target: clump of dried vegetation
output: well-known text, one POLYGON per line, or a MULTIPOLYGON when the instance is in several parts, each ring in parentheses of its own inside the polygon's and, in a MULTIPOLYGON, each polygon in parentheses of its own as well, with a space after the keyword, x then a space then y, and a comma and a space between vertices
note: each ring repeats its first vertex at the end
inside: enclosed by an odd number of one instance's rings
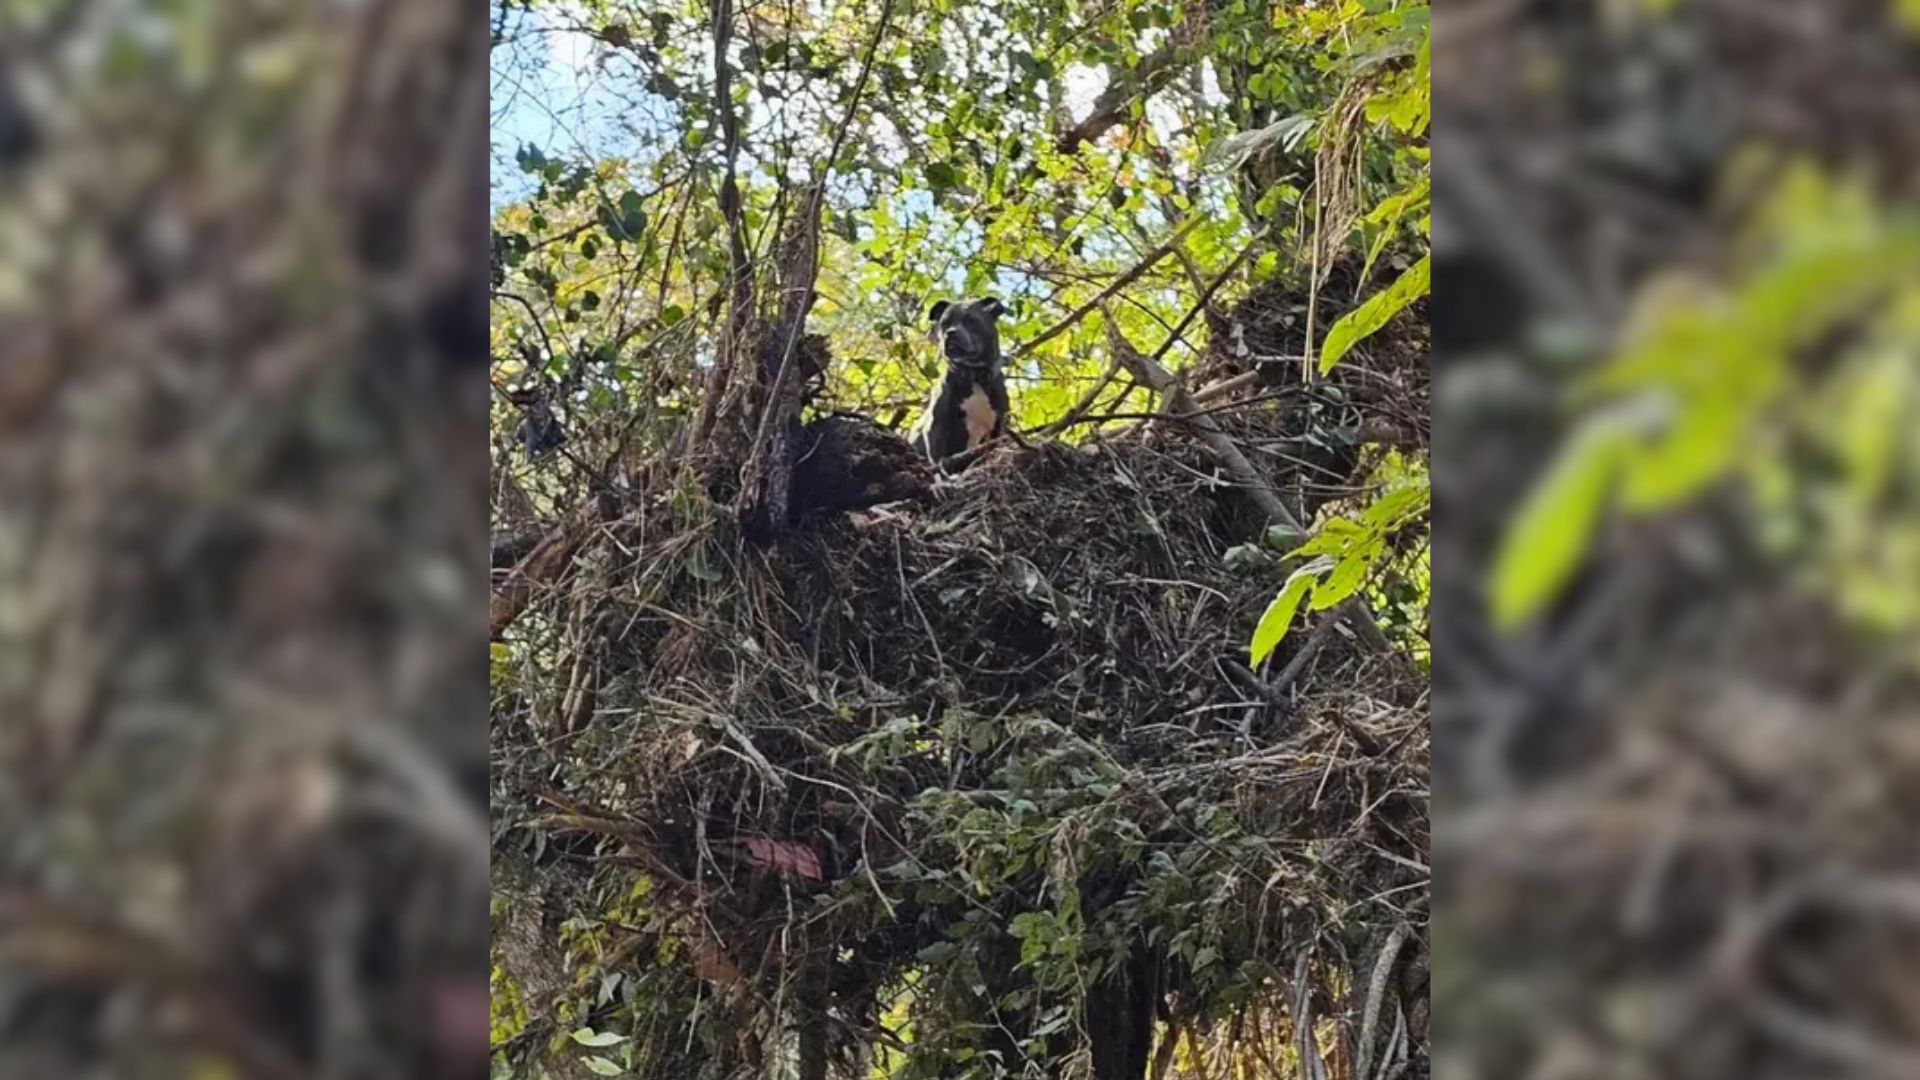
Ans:
POLYGON ((496 573, 519 601, 496 659, 493 751, 496 852, 496 1050, 510 1061, 578 1059, 563 1035, 580 1027, 634 1034, 639 1076, 754 1076, 788 1061, 801 1077, 864 1076, 877 1056, 911 1075, 1203 1076, 1211 1066, 1292 1071, 1304 1051, 1346 1076, 1423 1075, 1426 1051, 1427 738, 1425 672, 1404 653, 1328 611, 1294 633, 1262 672, 1246 667, 1248 633, 1285 573, 1262 541, 1271 522, 1250 484, 1302 519, 1358 490, 1381 452, 1361 449, 1360 426, 1386 418, 1410 447, 1425 443, 1425 308, 1401 319, 1326 384, 1300 384, 1297 363, 1263 365, 1305 306, 1298 290, 1276 282, 1211 315, 1216 345, 1199 372, 1228 388, 1195 413, 1111 426, 1081 443, 997 447, 953 480, 913 479, 911 498, 851 512, 800 505, 793 525, 770 543, 750 543, 739 520, 681 483, 662 481, 558 544, 569 567, 515 593, 515 579, 541 569, 539 551, 496 573), (1245 472, 1222 463, 1221 443, 1238 449, 1245 472))

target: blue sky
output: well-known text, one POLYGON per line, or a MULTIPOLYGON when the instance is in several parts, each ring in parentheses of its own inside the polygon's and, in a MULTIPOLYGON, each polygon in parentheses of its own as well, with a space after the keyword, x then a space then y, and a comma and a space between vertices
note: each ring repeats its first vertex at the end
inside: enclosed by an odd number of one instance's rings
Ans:
MULTIPOLYGON (((496 50, 492 73, 493 182, 492 205, 495 210, 526 195, 534 185, 514 164, 514 155, 522 145, 533 144, 551 155, 602 157, 624 152, 632 139, 621 123, 631 121, 636 109, 608 89, 609 78, 595 70, 596 59, 603 55, 601 44, 590 36, 558 26, 545 9, 515 11, 506 28, 507 43, 496 50)), ((1106 70, 1075 65, 1065 71, 1065 102, 1072 119, 1084 117, 1107 82, 1106 70)))
POLYGON ((515 166, 514 157, 521 146, 530 144, 556 156, 585 154, 594 158, 616 151, 627 137, 620 124, 624 104, 611 94, 593 68, 597 43, 587 35, 554 27, 541 11, 515 13, 508 26, 509 43, 495 51, 491 82, 493 163, 491 203, 494 211, 530 193, 534 183, 515 166))

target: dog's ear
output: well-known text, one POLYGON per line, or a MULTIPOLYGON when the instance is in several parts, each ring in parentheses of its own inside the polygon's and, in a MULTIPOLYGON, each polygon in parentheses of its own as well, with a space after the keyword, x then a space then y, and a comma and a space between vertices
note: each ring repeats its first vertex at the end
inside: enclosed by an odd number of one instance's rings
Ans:
POLYGON ((928 313, 929 322, 933 323, 937 323, 944 312, 950 305, 948 301, 944 300, 937 300, 931 306, 928 313))
POLYGON ((1006 312, 1006 306, 996 297, 987 297, 978 301, 980 308, 992 317, 997 318, 1006 312))

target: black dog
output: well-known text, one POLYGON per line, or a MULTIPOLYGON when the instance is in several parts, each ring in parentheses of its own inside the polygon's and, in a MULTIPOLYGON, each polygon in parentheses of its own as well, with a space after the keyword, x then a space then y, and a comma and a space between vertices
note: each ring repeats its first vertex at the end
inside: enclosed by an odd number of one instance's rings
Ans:
POLYGON ((997 298, 985 298, 954 303, 936 301, 928 312, 946 361, 946 369, 912 435, 913 445, 935 463, 975 448, 1007 431, 1008 398, 995 320, 1006 310, 997 298))

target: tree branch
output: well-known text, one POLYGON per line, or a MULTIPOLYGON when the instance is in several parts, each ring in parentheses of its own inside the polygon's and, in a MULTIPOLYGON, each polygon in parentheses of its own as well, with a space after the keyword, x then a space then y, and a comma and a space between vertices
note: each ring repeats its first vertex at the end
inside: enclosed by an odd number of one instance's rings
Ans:
POLYGON ((1169 40, 1130 71, 1112 81, 1096 99, 1088 116, 1061 134, 1056 143, 1061 153, 1072 154, 1084 143, 1093 141, 1126 118, 1134 101, 1149 97, 1170 83, 1187 64, 1191 54, 1173 40, 1169 40))
POLYGON ((715 367, 690 444, 696 451, 707 442, 731 385, 734 364, 743 342, 747 339, 754 312, 754 283, 742 208, 742 198, 737 171, 740 142, 739 123, 731 98, 732 72, 727 55, 732 32, 733 0, 715 0, 713 21, 715 106, 722 130, 725 168, 719 195, 720 208, 727 224, 729 263, 728 318, 716 351, 715 367))
POLYGON ((1304 531, 1298 517, 1282 503, 1234 443, 1211 417, 1202 414, 1178 379, 1158 362, 1158 357, 1146 357, 1123 336, 1110 310, 1105 313, 1109 342, 1119 363, 1142 383, 1163 396, 1165 412, 1191 421, 1202 440, 1236 479, 1261 511, 1270 519, 1296 532, 1304 531))
MULTIPOLYGON (((1163 395, 1165 413, 1192 422, 1201 438, 1268 519, 1300 535, 1307 530, 1294 513, 1286 507, 1218 424, 1200 410, 1178 379, 1159 364, 1159 358, 1170 348, 1190 321, 1206 305, 1211 296, 1254 248, 1251 243, 1214 282, 1198 303, 1153 357, 1144 357, 1120 332, 1110 310, 1105 313, 1110 344, 1122 364, 1141 382, 1163 395)), ((1390 655, 1393 647, 1365 607, 1356 599, 1350 599, 1337 609, 1371 650, 1390 655)))
POLYGON ((557 527, 549 533, 509 572, 501 584, 495 587, 490 598, 490 639, 496 641, 531 602, 540 587, 556 578, 571 562, 581 542, 599 522, 599 500, 593 500, 580 520, 557 527))
POLYGON ((1029 341, 1017 344, 1016 348, 1023 354, 1032 350, 1065 332, 1094 310, 1099 308, 1116 293, 1131 284, 1176 248, 1201 221, 1201 217, 1196 215, 1178 228, 1168 239, 1152 250, 1103 289, 1100 293, 1064 318, 1029 341))
POLYGON ((746 518, 769 537, 786 525, 790 512, 801 406, 800 378, 794 370, 793 358, 800 349, 806 320, 814 301, 819 262, 819 241, 826 184, 868 83, 878 48, 889 28, 895 0, 884 0, 877 26, 865 52, 858 77, 831 144, 821 176, 800 191, 799 208, 782 241, 776 267, 781 307, 772 332, 761 348, 761 376, 769 391, 747 458, 747 471, 741 503, 750 508, 746 518))

